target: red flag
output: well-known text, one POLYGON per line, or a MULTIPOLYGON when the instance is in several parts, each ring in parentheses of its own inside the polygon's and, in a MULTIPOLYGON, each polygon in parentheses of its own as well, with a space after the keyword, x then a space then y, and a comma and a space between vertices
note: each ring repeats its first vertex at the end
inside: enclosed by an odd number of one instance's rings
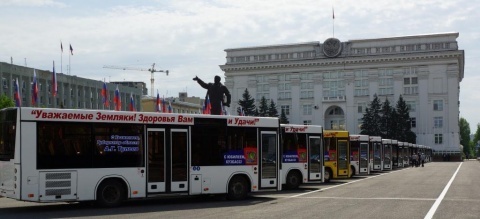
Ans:
POLYGON ((104 107, 109 107, 108 94, 107 86, 105 82, 104 81, 103 86, 101 91, 102 101, 104 105, 104 107))

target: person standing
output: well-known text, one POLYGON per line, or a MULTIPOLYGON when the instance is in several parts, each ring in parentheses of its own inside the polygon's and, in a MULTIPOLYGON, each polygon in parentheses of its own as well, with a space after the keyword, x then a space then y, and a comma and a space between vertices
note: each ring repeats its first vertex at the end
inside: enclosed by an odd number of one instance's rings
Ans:
MULTIPOLYGON (((192 80, 196 81, 201 86, 206 89, 207 89, 207 93, 205 99, 206 102, 207 100, 207 96, 210 101, 211 107, 211 115, 221 115, 222 113, 222 106, 230 107, 231 97, 230 93, 226 87, 220 82, 221 80, 220 76, 215 76, 214 79, 214 83, 206 83, 197 76, 192 80), (224 102, 224 97, 226 97, 226 102, 224 102)), ((207 103, 205 103, 206 107, 207 103)))

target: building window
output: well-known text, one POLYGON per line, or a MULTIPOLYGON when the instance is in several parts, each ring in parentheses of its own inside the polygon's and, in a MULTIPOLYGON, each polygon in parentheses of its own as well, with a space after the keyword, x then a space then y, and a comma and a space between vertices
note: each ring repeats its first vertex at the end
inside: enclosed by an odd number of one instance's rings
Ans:
POLYGON ((306 104, 304 105, 303 106, 303 115, 312 115, 312 108, 313 108, 312 104, 306 104))
POLYGON ((358 103, 357 110, 358 113, 362 113, 362 114, 366 112, 367 104, 368 103, 358 103))
POLYGON ((345 83, 344 76, 345 76, 344 72, 327 72, 323 74, 324 81, 323 79, 323 93, 324 97, 341 97, 345 96, 345 83))
POLYGON ((434 117, 434 127, 437 128, 442 128, 443 126, 443 117, 434 117))
POLYGON ((437 134, 433 135, 435 136, 435 144, 442 144, 443 142, 443 134, 437 134))
POLYGON ((443 111, 443 100, 434 100, 433 105, 433 110, 436 111, 443 111))
POLYGON ((290 115, 289 110, 290 110, 290 106, 288 105, 282 105, 281 107, 281 111, 285 113, 285 115, 290 115))
POLYGON ((312 123, 312 121, 310 120, 304 120, 303 123, 305 125, 311 125, 312 123))
POLYGON ((411 124, 411 128, 416 128, 416 118, 415 117, 411 117, 410 120, 411 124))
POLYGON ((409 112, 415 112, 416 108, 416 102, 414 101, 406 101, 406 104, 409 109, 409 112))

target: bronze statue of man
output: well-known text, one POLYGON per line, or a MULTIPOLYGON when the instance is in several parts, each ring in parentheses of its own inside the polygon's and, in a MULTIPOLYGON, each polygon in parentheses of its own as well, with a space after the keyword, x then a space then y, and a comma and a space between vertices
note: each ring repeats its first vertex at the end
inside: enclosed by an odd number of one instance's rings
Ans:
POLYGON ((230 93, 226 87, 220 82, 221 80, 220 76, 215 76, 214 79, 214 83, 206 83, 196 76, 196 77, 192 79, 195 81, 201 86, 206 89, 207 89, 207 92, 205 100, 206 101, 208 95, 210 101, 211 107, 211 115, 220 115, 222 111, 222 105, 225 106, 230 107, 231 97, 230 93), (226 96, 226 102, 224 102, 224 96, 226 96))

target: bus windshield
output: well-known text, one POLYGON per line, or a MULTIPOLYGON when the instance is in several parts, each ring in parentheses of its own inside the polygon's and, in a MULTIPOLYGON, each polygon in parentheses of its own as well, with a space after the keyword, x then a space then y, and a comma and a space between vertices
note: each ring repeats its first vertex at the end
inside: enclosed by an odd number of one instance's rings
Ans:
POLYGON ((8 161, 14 158, 15 144, 15 140, 16 126, 15 124, 17 116, 17 109, 0 110, 0 161, 8 161))

